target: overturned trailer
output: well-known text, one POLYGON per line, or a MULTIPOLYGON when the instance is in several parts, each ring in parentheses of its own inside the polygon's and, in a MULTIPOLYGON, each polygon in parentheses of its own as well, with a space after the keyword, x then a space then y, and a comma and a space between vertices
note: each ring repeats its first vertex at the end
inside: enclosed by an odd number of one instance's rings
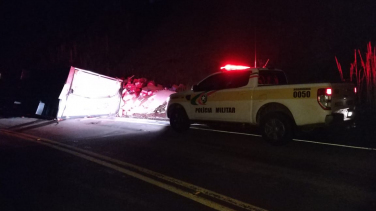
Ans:
POLYGON ((81 69, 75 67, 71 67, 66 81, 59 96, 59 103, 57 115, 57 119, 63 119, 73 117, 95 116, 106 115, 115 115, 118 113, 120 105, 122 101, 121 88, 122 90, 122 80, 117 78, 113 78, 90 71, 81 69))
MULTIPOLYGON (((108 115, 124 117, 161 118, 165 118, 165 108, 170 94, 175 93, 175 91, 169 90, 161 85, 155 86, 153 81, 148 81, 144 78, 131 80, 131 76, 124 84, 122 79, 111 77, 75 67, 70 67, 51 70, 23 70, 19 82, 13 85, 14 91, 9 92, 7 101, 8 109, 4 109, 0 106, 0 115, 9 114, 6 116, 24 116, 63 119, 81 117, 108 116, 108 115)), ((1 102, 5 101, 1 97, 1 102)))

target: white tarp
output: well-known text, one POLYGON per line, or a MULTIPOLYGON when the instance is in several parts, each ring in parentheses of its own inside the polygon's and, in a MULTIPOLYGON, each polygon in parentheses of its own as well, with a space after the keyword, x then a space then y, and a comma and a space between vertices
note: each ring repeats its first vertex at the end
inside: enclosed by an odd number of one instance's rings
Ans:
POLYGON ((71 67, 69 74, 63 89, 59 97, 60 101, 57 117, 58 119, 65 118, 74 117, 106 115, 117 114, 122 100, 121 89, 122 79, 113 78, 82 69, 71 67))

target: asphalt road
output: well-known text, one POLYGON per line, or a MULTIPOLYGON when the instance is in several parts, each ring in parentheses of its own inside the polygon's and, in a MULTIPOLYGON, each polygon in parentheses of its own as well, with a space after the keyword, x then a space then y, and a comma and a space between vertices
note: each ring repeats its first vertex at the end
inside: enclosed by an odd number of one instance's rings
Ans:
POLYGON ((166 122, 109 118, 68 120, 60 122, 22 118, 0 119, 0 157, 1 161, 0 176, 0 210, 209 210, 213 209, 256 210, 260 208, 268 210, 376 210, 376 152, 371 131, 360 128, 334 131, 322 130, 300 137, 286 146, 280 147, 271 146, 263 141, 253 130, 238 128, 219 128, 213 129, 198 125, 184 134, 174 133, 166 122))

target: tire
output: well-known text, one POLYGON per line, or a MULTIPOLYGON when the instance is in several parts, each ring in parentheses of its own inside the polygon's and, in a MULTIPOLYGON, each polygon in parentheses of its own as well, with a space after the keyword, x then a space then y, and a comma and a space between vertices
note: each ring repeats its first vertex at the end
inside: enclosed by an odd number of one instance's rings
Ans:
POLYGON ((177 107, 173 109, 170 114, 170 125, 175 131, 180 133, 185 131, 189 129, 190 125, 190 121, 184 109, 180 107, 177 107))
POLYGON ((262 119, 261 123, 262 137, 268 142, 273 145, 279 146, 284 145, 291 141, 292 140, 293 132, 293 124, 290 118, 283 114, 279 113, 270 113, 272 114, 268 114, 262 119))

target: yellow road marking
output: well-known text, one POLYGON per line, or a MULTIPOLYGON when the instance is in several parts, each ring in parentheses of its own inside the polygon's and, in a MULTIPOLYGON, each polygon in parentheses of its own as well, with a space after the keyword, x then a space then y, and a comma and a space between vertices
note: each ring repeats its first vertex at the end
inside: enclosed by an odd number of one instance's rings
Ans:
POLYGON ((266 211, 266 210, 258 207, 226 196, 206 189, 159 173, 128 163, 95 153, 47 139, 42 138, 31 135, 5 130, 0 130, 2 132, 9 135, 18 137, 23 139, 41 144, 76 156, 115 170, 154 185, 202 204, 217 210, 235 210, 233 209, 202 197, 199 195, 203 194, 246 210, 259 211, 266 211), (164 180, 191 190, 194 192, 192 193, 188 192, 173 186, 153 179, 130 170, 118 166, 111 163, 114 163, 135 169, 141 172, 164 180))

